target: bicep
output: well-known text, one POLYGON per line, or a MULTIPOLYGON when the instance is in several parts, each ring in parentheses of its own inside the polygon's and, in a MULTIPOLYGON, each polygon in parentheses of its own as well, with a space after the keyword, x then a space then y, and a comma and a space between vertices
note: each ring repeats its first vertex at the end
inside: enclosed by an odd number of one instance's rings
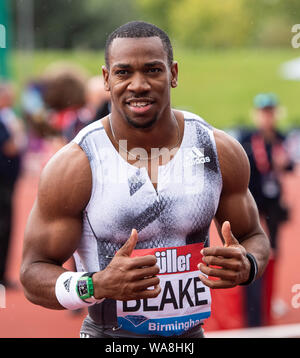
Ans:
POLYGON ((243 148, 236 140, 221 132, 215 133, 218 150, 218 153, 223 182, 223 186, 218 208, 215 217, 215 224, 220 234, 220 229, 224 221, 228 220, 231 224, 232 231, 236 238, 241 241, 260 231, 259 217, 255 201, 248 187, 250 175, 250 165, 246 154, 243 148))
POLYGON ((91 185, 91 176, 88 161, 81 149, 74 146, 68 146, 49 161, 41 176, 37 198, 28 220, 26 228, 24 245, 23 258, 25 266, 34 262, 41 261, 60 265, 68 259, 76 249, 80 240, 82 231, 82 213, 90 197, 91 185))
POLYGON ((74 216, 64 216, 60 215, 56 217, 48 217, 44 215, 39 207, 39 204, 36 202, 29 216, 26 228, 23 251, 24 265, 29 265, 35 262, 43 262, 52 263, 57 265, 61 265, 72 256, 73 253, 76 249, 81 236, 82 228, 82 221, 80 215, 74 216))
POLYGON ((249 189, 246 189, 245 191, 233 193, 227 193, 221 196, 218 209, 216 213, 214 221, 215 221, 216 227, 221 237, 221 227, 224 221, 229 221, 231 225, 231 229, 233 234, 240 242, 260 231, 260 226, 258 213, 255 201, 249 189))

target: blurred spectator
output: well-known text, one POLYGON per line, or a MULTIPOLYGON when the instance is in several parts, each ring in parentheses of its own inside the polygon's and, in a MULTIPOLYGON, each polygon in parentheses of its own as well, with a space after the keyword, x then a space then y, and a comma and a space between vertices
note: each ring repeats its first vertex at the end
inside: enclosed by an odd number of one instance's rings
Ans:
POLYGON ((52 112, 49 115, 49 125, 55 130, 62 140, 62 145, 71 140, 77 133, 81 129, 92 120, 92 114, 86 106, 86 96, 85 89, 87 77, 82 69, 72 65, 59 63, 53 65, 47 69, 43 79, 45 86, 43 94, 46 107, 52 112))
POLYGON ((21 157, 26 145, 26 138, 23 126, 21 122, 16 116, 12 108, 14 104, 14 90, 12 85, 8 83, 0 83, 0 283, 10 289, 11 283, 7 281, 6 273, 7 259, 12 229, 13 205, 13 197, 15 185, 20 173, 21 167, 21 157))
POLYGON ((5 125, 12 136, 12 140, 13 140, 18 152, 23 152, 27 145, 27 138, 25 132, 25 128, 23 122, 16 115, 13 109, 14 104, 15 100, 15 91, 13 85, 10 83, 0 83, 0 112, 3 124, 5 125))
POLYGON ((300 164, 300 129, 299 127, 291 130, 289 132, 286 139, 286 143, 287 149, 291 157, 295 163, 300 164))
MULTIPOLYGON (((27 84, 22 93, 21 98, 22 114, 24 119, 27 124, 31 139, 39 139, 50 136, 57 135, 58 131, 51 127, 48 122, 48 113, 46 109, 44 98, 44 94, 46 85, 41 79, 36 79, 27 84)), ((31 142, 30 144, 35 145, 31 142)))
POLYGON ((104 117, 110 113, 110 93, 104 89, 104 81, 102 76, 96 76, 89 79, 87 83, 86 90, 86 96, 87 106, 90 110, 92 114, 93 121, 100 119, 104 117))
POLYGON ((253 195, 258 207, 259 212, 268 232, 272 249, 272 254, 266 270, 263 276, 251 285, 244 288, 245 298, 246 318, 248 326, 258 326, 270 324, 270 316, 273 282, 275 260, 278 254, 278 233, 281 224, 287 220, 289 216, 289 212, 283 200, 282 193, 281 177, 284 172, 293 170, 293 164, 289 156, 284 144, 285 137, 276 129, 278 114, 277 116, 278 100, 275 94, 269 93, 263 93, 257 95, 254 99, 254 104, 255 110, 254 119, 257 129, 249 133, 242 138, 241 142, 249 158, 251 173, 249 188, 253 195))
POLYGON ((35 138, 56 138, 58 149, 75 137, 78 132, 85 126, 90 123, 107 115, 110 111, 110 93, 104 90, 104 82, 102 76, 96 76, 89 79, 87 75, 80 67, 66 63, 54 63, 47 68, 42 78, 31 82, 26 88, 22 96, 22 105, 25 118, 35 138))
POLYGON ((44 99, 44 94, 46 85, 42 78, 36 78, 27 83, 21 94, 20 101, 23 121, 25 122, 28 136, 28 144, 26 152, 23 162, 23 169, 25 173, 34 176, 40 173, 41 170, 48 160, 51 153, 56 151, 53 145, 53 138, 61 134, 49 124, 49 111, 46 107, 44 99))

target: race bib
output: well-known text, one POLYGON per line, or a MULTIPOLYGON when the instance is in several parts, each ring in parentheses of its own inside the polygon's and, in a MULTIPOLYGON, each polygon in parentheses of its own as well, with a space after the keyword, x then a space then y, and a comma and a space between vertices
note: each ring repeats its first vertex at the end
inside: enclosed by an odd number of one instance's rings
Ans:
POLYGON ((128 301, 117 301, 117 313, 119 326, 123 329, 139 334, 148 335, 159 335, 164 336, 179 335, 192 328, 200 324, 202 321, 210 316, 211 298, 209 288, 202 283, 198 276, 199 272, 197 266, 202 260, 202 256, 200 252, 203 247, 203 243, 199 243, 178 247, 174 247, 134 250, 132 256, 136 256, 155 255, 157 259, 157 264, 160 268, 159 276, 160 280, 161 291, 158 297, 149 299, 134 300, 128 301))

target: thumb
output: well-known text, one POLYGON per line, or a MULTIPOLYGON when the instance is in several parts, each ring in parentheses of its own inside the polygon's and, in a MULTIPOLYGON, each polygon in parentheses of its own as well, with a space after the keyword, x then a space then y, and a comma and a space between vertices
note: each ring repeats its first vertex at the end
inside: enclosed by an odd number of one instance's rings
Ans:
POLYGON ((131 234, 129 238, 121 248, 117 251, 116 255, 121 256, 131 256, 132 252, 134 249, 136 245, 138 238, 138 234, 136 230, 137 229, 132 229, 132 230, 131 234))
POLYGON ((225 221, 222 226, 221 232, 225 242, 224 245, 226 247, 234 245, 239 245, 239 243, 232 233, 231 228, 230 222, 229 221, 225 221))

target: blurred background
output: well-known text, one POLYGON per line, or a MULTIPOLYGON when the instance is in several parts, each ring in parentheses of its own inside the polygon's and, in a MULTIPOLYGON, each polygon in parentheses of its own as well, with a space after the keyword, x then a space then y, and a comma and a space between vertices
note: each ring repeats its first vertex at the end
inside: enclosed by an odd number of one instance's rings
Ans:
MULTIPOLYGON (((0 337, 77 337, 85 311, 72 312, 52 311, 36 306, 26 301, 18 279, 25 225, 36 195, 40 172, 50 157, 86 125, 103 116, 109 111, 109 97, 103 90, 101 67, 104 63, 104 46, 107 35, 117 27, 131 20, 142 20, 154 23, 168 33, 173 44, 175 60, 179 62, 179 85, 172 93, 173 107, 197 113, 215 127, 225 130, 243 144, 255 171, 263 178, 262 191, 266 191, 271 208, 268 212, 261 206, 262 223, 273 239, 271 260, 265 275, 251 291, 240 286, 233 289, 213 291, 212 315, 203 326, 208 337, 263 337, 300 337, 300 274, 298 264, 300 249, 300 100, 300 1, 293 0, 151 0, 0 0, 0 198, 0 228, 0 337), (274 209, 275 200, 280 211, 274 209), (260 158, 267 158, 263 164, 260 158), (271 137, 277 139, 272 144, 271 137)), ((211 230, 211 245, 221 245, 213 224, 211 230)), ((73 269, 71 261, 65 265, 73 269)))

